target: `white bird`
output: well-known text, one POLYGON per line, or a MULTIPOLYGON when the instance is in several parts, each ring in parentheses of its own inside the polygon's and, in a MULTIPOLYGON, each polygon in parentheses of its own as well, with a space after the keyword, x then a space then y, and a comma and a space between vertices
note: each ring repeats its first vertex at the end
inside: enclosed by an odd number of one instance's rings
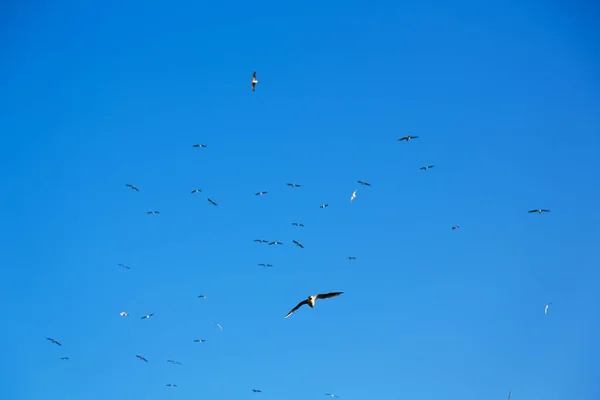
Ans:
POLYGON ((222 332, 223 330, 222 326, 218 323, 216 323, 216 325, 222 332))
POLYGON ((126 312, 124 311, 123 311, 118 315, 126 317, 130 315, 126 312))
POLYGON ((553 302, 549 302, 549 303, 545 305, 544 312, 545 316, 547 314, 549 307, 552 303, 553 302))
POLYGON ((356 194, 357 190, 354 190, 350 199, 351 203, 356 197, 356 194))
POLYGON ((308 307, 314 308, 315 303, 317 299, 325 299, 341 295, 344 292, 330 292, 332 293, 323 294, 319 294, 311 296, 310 296, 305 300, 301 302, 292 309, 284 318, 288 318, 291 315, 298 309, 302 306, 306 304, 310 306, 308 307))

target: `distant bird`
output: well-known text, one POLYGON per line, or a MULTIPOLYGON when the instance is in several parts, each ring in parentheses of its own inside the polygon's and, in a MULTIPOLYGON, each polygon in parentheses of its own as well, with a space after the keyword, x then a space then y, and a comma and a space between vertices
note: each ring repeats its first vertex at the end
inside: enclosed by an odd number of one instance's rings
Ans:
POLYGON ((350 260, 356 260, 356 257, 352 256, 346 257, 350 260))
POLYGON ((154 315, 155 314, 151 313, 146 315, 142 317, 140 318, 142 319, 148 319, 154 315))
POLYGON ((194 342, 199 343, 205 342, 207 340, 201 339, 195 339, 194 342))
POLYGON ((255 85, 259 82, 256 77, 256 72, 254 72, 252 76, 251 82, 251 86, 253 93, 255 90, 255 85))
POLYGON ((268 193, 267 191, 261 191, 254 194, 256 196, 261 196, 268 193))
POLYGON ((263 391, 259 389, 252 389, 252 392, 256 393, 260 393, 263 391))
POLYGON ((293 239, 293 243, 297 245, 298 247, 303 248, 305 247, 298 241, 294 240, 293 239))
POLYGON ((364 181, 358 180, 357 182, 362 185, 365 186, 371 186, 371 184, 364 181))
POLYGON ((152 215, 161 213, 158 211, 149 211, 145 213, 149 215, 151 214, 152 215))
POLYGON ((338 398, 340 397, 332 393, 325 393, 325 395, 332 397, 338 398))
POLYGON ((168 383, 170 384, 166 384, 166 386, 173 388, 178 386, 176 384, 168 383))
POLYGON ((509 391, 508 398, 508 400, 510 400, 512 395, 512 391, 509 391))
POLYGON ((272 264, 262 263, 263 264, 258 264, 259 266, 266 267, 273 267, 273 266, 272 264))
POLYGON ((223 330, 222 326, 218 323, 216 323, 216 325, 222 332, 223 330))
POLYGON ((255 239, 254 242, 263 243, 267 243, 270 241, 266 240, 260 239, 255 239))
POLYGON ((549 302, 549 303, 545 305, 544 312, 545 316, 547 314, 549 307, 552 303, 553 302, 549 302))
POLYGON ((408 135, 409 136, 402 137, 397 140, 398 142, 403 141, 407 141, 407 142, 411 140, 411 139, 415 139, 419 137, 418 136, 414 136, 408 135))
POLYGON ((143 361, 148 362, 148 361, 144 356, 136 355, 136 357, 143 361))
POLYGON ((546 212, 550 212, 550 210, 546 209, 534 209, 527 211, 530 213, 538 213, 540 214, 546 212))
POLYGON ((319 207, 323 209, 329 206, 328 205, 328 204, 324 203, 326 204, 323 204, 319 207))
POLYGON ((301 187, 301 185, 300 184, 292 183, 287 183, 287 186, 294 187, 301 187))
POLYGON ((304 224, 295 222, 294 222, 291 224, 297 227, 304 227, 304 224))
POLYGON ((130 315, 126 312, 124 311, 123 311, 118 315, 126 317, 130 315))
POLYGON ((283 245, 283 243, 282 242, 274 241, 272 242, 270 242, 269 245, 283 245))
POLYGON ((314 308, 315 303, 317 299, 325 299, 341 295, 344 292, 330 292, 332 293, 322 294, 318 294, 313 296, 309 296, 308 299, 305 300, 301 302, 290 311, 284 318, 288 318, 291 315, 298 309, 302 306, 306 304, 310 306, 308 307, 314 308))
POLYGON ((434 167, 434 165, 429 165, 425 166, 418 169, 421 170, 427 171, 429 169, 434 167))
POLYGON ((130 267, 124 264, 119 264, 117 265, 125 269, 131 269, 130 267))
POLYGON ((203 191, 200 189, 195 189, 191 191, 191 194, 193 194, 203 191))
POLYGON ((452 230, 455 230, 459 228, 459 226, 457 225, 453 226, 452 225, 452 230))
POLYGON ((209 198, 207 199, 208 201, 209 202, 215 206, 218 206, 216 202, 209 198))
POLYGON ((69 360, 69 357, 60 357, 61 360, 69 360))
POLYGON ((179 362, 174 360, 167 360, 168 363, 171 363, 175 365, 183 365, 179 362))
POLYGON ((53 343, 58 344, 56 345, 62 346, 61 343, 60 343, 56 340, 51 338, 47 338, 47 340, 51 341, 53 343))
POLYGON ((135 185, 131 184, 127 184, 124 186, 128 187, 132 188, 131 189, 136 191, 139 192, 139 190, 135 185))
POLYGON ((193 147, 196 148, 205 148, 208 147, 204 144, 194 144, 193 147))
POLYGON ((354 191, 351 196, 350 200, 351 204, 352 202, 356 197, 357 190, 354 190, 354 191))
POLYGON ((205 295, 199 295, 198 297, 201 299, 205 299, 208 297, 205 295))

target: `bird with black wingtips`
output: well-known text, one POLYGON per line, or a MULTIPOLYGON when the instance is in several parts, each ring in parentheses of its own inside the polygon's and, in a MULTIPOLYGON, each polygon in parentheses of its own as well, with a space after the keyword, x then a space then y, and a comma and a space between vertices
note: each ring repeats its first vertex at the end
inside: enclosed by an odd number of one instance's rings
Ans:
POLYGON ((261 191, 254 194, 256 196, 262 196, 268 193, 267 191, 261 191))
POLYGON ((192 194, 198 193, 202 191, 201 189, 194 189, 191 191, 191 195, 192 194))
POLYGON ((53 343, 59 345, 57 346, 61 346, 63 345, 56 340, 52 338, 46 338, 47 340, 52 342, 53 343))
POLYGON ((531 209, 533 210, 529 210, 528 213, 535 213, 542 214, 540 213, 550 212, 550 210, 546 209, 531 209))
POLYGON ((191 147, 198 148, 204 148, 208 147, 204 144, 198 143, 199 144, 195 144, 191 147))
POLYGON ((145 362, 149 362, 148 361, 145 357, 140 355, 136 355, 137 358, 145 362))
POLYGON ((139 192, 139 190, 135 185, 131 184, 127 184, 124 186, 131 188, 131 189, 136 191, 139 192))
POLYGON ((278 241, 272 241, 274 242, 270 242, 269 245, 283 245, 283 243, 278 241))
POLYGON ((328 205, 326 202, 325 204, 323 204, 319 207, 322 209, 326 209, 324 208, 328 207, 328 205))
POLYGON ((427 170, 432 168, 435 166, 433 165, 426 165, 428 166, 424 166, 418 169, 421 170, 427 171, 427 170))
POLYGON ((217 206, 218 206, 217 203, 210 198, 207 199, 212 205, 217 206))
POLYGON ((313 295, 308 297, 307 299, 301 302, 297 305, 291 310, 288 313, 284 318, 287 318, 291 315, 302 306, 306 304, 307 305, 312 308, 314 308, 316 300, 319 299, 325 299, 338 296, 344 293, 345 292, 329 292, 331 293, 313 295))
POLYGON ((362 185, 365 186, 371 186, 371 184, 367 182, 359 180, 357 182, 362 185))
POLYGON ((285 185, 292 187, 301 187, 301 185, 300 184, 292 183, 288 183, 285 185))
POLYGON ((146 315, 142 317, 140 318, 142 319, 148 319, 154 315, 153 313, 150 313, 146 315))
POLYGON ((407 136, 399 138, 397 141, 399 142, 402 141, 407 141, 407 142, 411 140, 411 139, 415 139, 419 137, 417 136, 407 135, 407 136))
POLYGON ((304 227, 304 224, 295 222, 294 222, 291 224, 297 227, 304 227))
POLYGON ((293 239, 293 243, 297 245, 298 247, 303 248, 305 247, 298 241, 294 240, 293 239))
POLYGON ((256 77, 256 71, 254 71, 252 76, 251 83, 251 88, 253 92, 255 91, 255 87, 259 82, 256 77))

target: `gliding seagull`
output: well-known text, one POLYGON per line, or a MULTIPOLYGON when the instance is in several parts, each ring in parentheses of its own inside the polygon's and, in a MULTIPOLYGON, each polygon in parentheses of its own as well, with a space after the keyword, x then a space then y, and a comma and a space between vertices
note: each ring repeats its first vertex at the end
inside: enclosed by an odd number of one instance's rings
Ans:
POLYGON ((118 264, 118 266, 120 266, 125 269, 130 269, 130 267, 124 264, 118 264))
POLYGON ((267 191, 262 191, 255 193, 255 196, 261 196, 268 193, 267 191))
POLYGON ((320 208, 325 209, 325 208, 329 206, 328 205, 326 202, 324 205, 323 203, 320 207, 320 208))
POLYGON ((294 222, 291 224, 297 227, 304 227, 304 224, 295 222, 294 222))
POLYGON ((60 343, 56 340, 51 338, 47 338, 47 340, 51 341, 53 343, 58 344, 56 345, 62 346, 61 343, 60 343))
POLYGON ((268 243, 268 240, 259 239, 255 239, 254 242, 263 243, 268 243))
POLYGON ((161 212, 157 211, 149 211, 145 213, 149 215, 159 214, 161 212))
POLYGON ((289 312, 284 318, 288 318, 291 315, 302 306, 306 304, 310 307, 313 308, 317 299, 325 299, 333 297, 338 296, 344 293, 345 292, 330 292, 332 293, 323 294, 319 294, 311 296, 310 296, 305 300, 301 302, 290 311, 289 312))
POLYGON ((413 136, 409 135, 398 139, 397 141, 399 142, 400 141, 407 141, 407 142, 411 140, 411 139, 415 139, 419 137, 417 136, 413 136))
POLYGON ((254 93, 255 90, 255 85, 259 82, 256 77, 256 72, 254 72, 252 76, 251 84, 251 88, 254 93))
POLYGON ((262 263, 263 264, 258 264, 258 265, 266 268, 267 267, 273 267, 273 265, 272 264, 262 263))
POLYGON ((550 210, 546 209, 533 209, 527 212, 532 213, 536 213, 536 212, 540 214, 546 212, 550 212, 550 210))
POLYGON ((60 357, 61 360, 69 360, 69 357, 60 357))
POLYGON ((259 389, 252 389, 252 392, 256 393, 260 393, 263 391, 259 389))
POLYGON ((293 239, 293 243, 297 245, 298 247, 303 248, 305 247, 298 241, 294 240, 293 239))
POLYGON ((365 186, 371 186, 371 184, 364 181, 362 181, 358 180, 357 182, 362 185, 365 186))
POLYGON ((215 206, 217 206, 217 203, 211 199, 210 198, 206 199, 212 204, 215 206))
POLYGON ((208 147, 204 144, 194 144, 193 147, 196 148, 205 148, 208 147))
POLYGON ((136 191, 139 192, 139 190, 135 185, 131 184, 127 184, 124 186, 128 187, 132 188, 131 189, 136 191))
POLYGON ((282 242, 274 241, 272 242, 270 242, 269 245, 283 245, 283 243, 282 242))
POLYGON ((126 317, 130 315, 126 312, 124 311, 123 311, 118 315, 126 317))
POLYGON ((165 385, 168 386, 172 388, 177 387, 177 385, 176 384, 172 384, 170 383, 165 385))
POLYGON ((425 166, 418 169, 421 170, 427 171, 429 169, 434 167, 434 165, 427 165, 429 166, 425 166))
POLYGON ((292 183, 287 183, 287 186, 294 187, 301 187, 301 185, 300 184, 292 183))
POLYGON ((168 360, 166 361, 175 365, 183 365, 179 362, 174 360, 168 360))
POLYGON ((549 307, 552 303, 553 302, 549 302, 549 303, 545 305, 544 312, 545 316, 547 314, 549 307))
POLYGON ((144 356, 136 355, 136 357, 143 361, 148 362, 148 361, 144 356))
POLYGON ((357 190, 354 190, 354 191, 351 196, 350 200, 351 204, 352 202, 356 197, 356 194, 357 190))
POLYGON ((327 395, 331 397, 339 398, 340 397, 332 393, 325 393, 325 395, 327 395))
POLYGON ((151 313, 146 315, 142 317, 140 318, 142 319, 148 319, 155 314, 151 313))
POLYGON ((199 189, 195 189, 191 191, 191 194, 193 194, 203 191, 199 189))

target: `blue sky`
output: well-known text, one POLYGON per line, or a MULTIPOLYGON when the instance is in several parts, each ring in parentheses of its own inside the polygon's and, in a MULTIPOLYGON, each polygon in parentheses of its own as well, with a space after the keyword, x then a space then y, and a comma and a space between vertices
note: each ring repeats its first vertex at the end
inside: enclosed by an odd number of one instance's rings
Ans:
POLYGON ((530 4, 511 0, 488 6, 475 1, 417 2, 198 2, 15 2, 1 5, 0 119, 3 211, 0 247, 4 265, 0 288, 5 363, 0 366, 0 398, 7 399, 253 399, 325 399, 324 392, 334 392, 345 400, 372 398, 434 400, 505 399, 510 389, 514 400, 599 399, 600 311, 598 299, 600 224, 598 175, 600 83, 597 7, 591 2, 530 4), (283 318, 290 308, 310 294, 343 290, 344 294, 283 318), (284 241, 283 247, 253 243, 262 238, 284 241), (249 88, 253 70, 260 81, 254 93, 249 88), (410 143, 395 141, 409 133, 420 137, 410 143), (550 208, 548 214, 527 214, 531 208, 550 208), (139 186, 139 194, 125 187, 126 182, 139 186), (286 188, 287 181, 301 183, 302 188, 286 188), (47 341, 46 336, 60 340, 62 348, 47 341), (359 187, 357 180, 368 181, 372 187, 359 187), (542 309, 552 300, 548 316, 542 309))

